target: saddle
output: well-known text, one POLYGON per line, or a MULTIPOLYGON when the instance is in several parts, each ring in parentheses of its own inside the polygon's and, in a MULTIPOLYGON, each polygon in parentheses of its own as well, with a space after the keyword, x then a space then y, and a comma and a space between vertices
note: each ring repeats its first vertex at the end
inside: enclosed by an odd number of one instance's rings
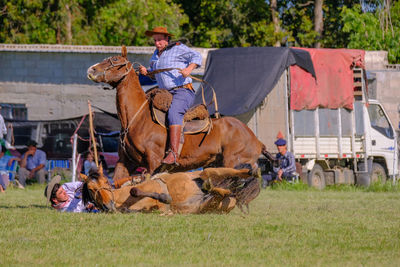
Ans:
MULTIPOLYGON (((204 104, 200 104, 191 108, 185 113, 183 121, 183 134, 187 134, 208 133, 212 126, 211 119, 209 114, 204 104)), ((152 88, 146 92, 146 96, 150 104, 152 115, 153 120, 157 123, 167 129, 166 122, 166 116, 171 104, 172 100, 172 94, 165 90, 161 89, 157 88, 152 88)))

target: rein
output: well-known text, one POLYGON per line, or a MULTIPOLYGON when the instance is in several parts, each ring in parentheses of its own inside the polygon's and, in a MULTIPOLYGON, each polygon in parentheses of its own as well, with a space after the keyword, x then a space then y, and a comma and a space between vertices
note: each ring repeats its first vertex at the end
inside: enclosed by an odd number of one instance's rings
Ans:
POLYGON ((132 118, 129 122, 127 126, 123 131, 121 129, 120 136, 120 140, 121 146, 123 149, 125 153, 131 161, 134 161, 127 152, 126 148, 126 144, 125 140, 127 135, 129 132, 129 128, 132 124, 138 115, 140 114, 148 100, 146 99, 142 104, 137 112, 136 112, 132 118))
POLYGON ((115 199, 114 194, 112 189, 104 187, 102 187, 98 189, 95 192, 94 201, 96 201, 96 199, 97 195, 100 190, 106 190, 110 192, 112 196, 112 203, 111 201, 113 209, 115 209, 115 199))
POLYGON ((113 58, 111 57, 107 58, 107 59, 111 65, 111 66, 108 67, 104 69, 103 74, 106 83, 108 83, 109 82, 107 78, 106 77, 106 71, 107 71, 112 68, 121 66, 125 66, 130 63, 131 64, 131 65, 129 69, 123 74, 121 75, 121 79, 125 77, 133 68, 133 64, 131 63, 126 59, 125 60, 124 62, 118 64, 114 64, 111 59, 113 58))

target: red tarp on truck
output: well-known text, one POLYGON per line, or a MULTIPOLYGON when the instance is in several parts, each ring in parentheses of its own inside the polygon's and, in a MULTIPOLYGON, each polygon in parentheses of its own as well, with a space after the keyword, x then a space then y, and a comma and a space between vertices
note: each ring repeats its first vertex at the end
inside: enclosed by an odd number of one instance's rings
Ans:
POLYGON ((342 108, 353 109, 354 98, 353 93, 354 88, 353 83, 353 73, 352 68, 355 66, 364 68, 364 63, 365 51, 361 50, 345 49, 324 49, 302 48, 295 48, 305 50, 309 52, 314 65, 316 76, 315 80, 310 73, 295 65, 290 66, 291 80, 291 95, 290 108, 294 110, 313 109, 320 107, 334 109, 344 107, 342 108))

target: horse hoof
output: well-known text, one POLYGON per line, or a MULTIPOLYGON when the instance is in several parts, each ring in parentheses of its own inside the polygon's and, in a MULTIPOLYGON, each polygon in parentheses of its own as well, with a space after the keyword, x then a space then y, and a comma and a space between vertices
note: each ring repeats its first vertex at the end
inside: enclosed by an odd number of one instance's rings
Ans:
POLYGON ((163 193, 161 193, 159 199, 159 201, 165 204, 170 204, 172 202, 172 198, 167 194, 163 193))
POLYGON ((132 188, 130 191, 130 195, 133 197, 137 197, 138 196, 138 192, 136 188, 132 188))

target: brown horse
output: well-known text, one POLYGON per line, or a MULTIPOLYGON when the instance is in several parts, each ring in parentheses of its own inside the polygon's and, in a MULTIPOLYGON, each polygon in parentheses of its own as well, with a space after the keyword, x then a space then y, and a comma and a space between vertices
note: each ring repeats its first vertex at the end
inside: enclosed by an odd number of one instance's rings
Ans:
POLYGON ((133 186, 127 186, 117 189, 112 189, 107 179, 100 170, 97 172, 91 172, 89 176, 84 178, 84 182, 82 193, 83 200, 86 204, 90 202, 94 203, 96 207, 103 211, 119 211, 123 212, 142 211, 146 212, 154 210, 159 210, 165 213, 205 213, 209 212, 222 213, 229 213, 237 204, 242 210, 242 205, 246 205, 258 195, 260 190, 258 178, 251 177, 250 171, 247 169, 237 170, 229 168, 208 168, 203 171, 189 172, 185 173, 181 172, 171 174, 167 173, 156 174, 152 179, 133 186), (207 192, 204 188, 209 188, 207 192), (214 184, 220 187, 214 187, 214 184))
MULTIPOLYGON (((117 90, 116 97, 117 112, 121 123, 121 140, 119 150, 119 160, 115 169, 114 179, 130 176, 137 167, 145 167, 151 175, 160 167, 166 150, 167 130, 153 121, 150 108, 144 92, 140 85, 138 77, 133 68, 132 63, 127 60, 127 48, 122 46, 122 56, 113 56, 88 68, 87 74, 89 79, 96 82, 108 83, 117 90)), ((224 117, 212 120, 212 129, 209 134, 204 133, 187 135, 184 136, 184 143, 179 157, 178 164, 170 171, 175 172, 210 166, 218 167, 220 166, 233 168, 242 164, 249 164, 254 171, 257 167, 256 161, 261 154, 269 155, 264 146, 247 126, 233 117, 224 117)))

